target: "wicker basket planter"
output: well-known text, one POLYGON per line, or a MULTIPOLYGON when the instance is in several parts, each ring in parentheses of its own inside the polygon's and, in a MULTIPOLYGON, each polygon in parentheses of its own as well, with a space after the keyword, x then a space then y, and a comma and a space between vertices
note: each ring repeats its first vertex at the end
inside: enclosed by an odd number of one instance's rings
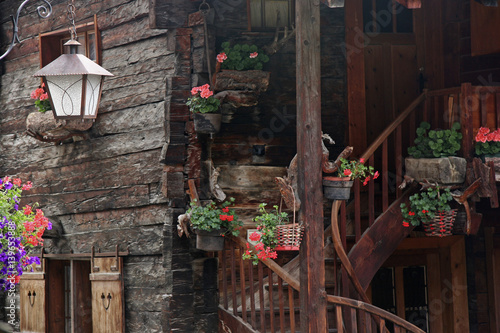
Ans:
POLYGON ((290 224, 286 225, 278 225, 275 232, 278 243, 275 248, 276 251, 297 251, 300 249, 300 245, 302 238, 304 227, 300 225, 296 224, 290 224))
POLYGON ((457 209, 453 209, 449 211, 439 211, 431 222, 422 222, 422 223, 426 236, 435 236, 440 237, 449 236, 453 234, 453 228, 455 220, 457 213, 457 209))

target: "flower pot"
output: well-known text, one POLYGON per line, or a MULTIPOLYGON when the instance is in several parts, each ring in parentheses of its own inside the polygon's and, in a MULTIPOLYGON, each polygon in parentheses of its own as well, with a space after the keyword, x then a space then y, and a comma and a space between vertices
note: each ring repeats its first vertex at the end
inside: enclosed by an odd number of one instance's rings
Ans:
POLYGON ((266 72, 261 70, 246 70, 242 71, 234 70, 223 70, 220 72, 216 73, 214 91, 238 90, 251 91, 257 93, 264 92, 268 89, 270 78, 270 72, 266 72))
POLYGON ((219 230, 206 231, 197 229, 195 232, 197 236, 196 239, 196 248, 201 250, 208 251, 222 251, 224 248, 224 234, 225 230, 217 229, 219 230))
POLYGON ((451 156, 450 157, 434 158, 406 158, 405 161, 406 175, 418 181, 425 181, 436 182, 442 184, 460 184, 464 182, 465 178, 467 162, 464 158, 451 156))
POLYGON ((276 237, 278 242, 275 248, 276 251, 299 251, 304 229, 303 226, 296 224, 289 224, 287 225, 278 225, 276 229, 276 237))
POLYGON ((426 236, 435 236, 440 237, 449 236, 453 234, 453 228, 455 220, 457 213, 457 209, 453 209, 449 211, 439 211, 431 222, 422 222, 422 223, 426 236))
POLYGON ((355 182, 348 177, 323 177, 323 185, 324 197, 331 200, 348 200, 350 196, 351 188, 355 182))
POLYGON ((195 132, 202 134, 214 134, 219 132, 221 124, 221 113, 194 113, 193 116, 194 120, 195 132))

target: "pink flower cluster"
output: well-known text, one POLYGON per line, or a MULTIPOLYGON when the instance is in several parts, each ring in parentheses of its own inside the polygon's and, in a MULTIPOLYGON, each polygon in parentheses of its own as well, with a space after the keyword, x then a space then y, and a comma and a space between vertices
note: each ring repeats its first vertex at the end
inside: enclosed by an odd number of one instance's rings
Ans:
POLYGON ((213 91, 210 90, 210 85, 208 84, 206 84, 204 85, 192 88, 191 93, 194 97, 198 92, 202 98, 208 98, 213 95, 213 91))
POLYGON ((500 128, 490 133, 490 129, 485 127, 480 127, 482 128, 479 128, 478 132, 475 138, 475 141, 484 143, 487 142, 500 142, 500 128))
POLYGON ((226 61, 227 59, 227 55, 223 52, 221 52, 221 53, 216 56, 218 57, 216 57, 218 62, 221 63, 223 63, 225 59, 226 61))
POLYGON ((32 91, 30 97, 31 95, 31 99, 37 99, 41 101, 48 99, 48 94, 49 93, 45 92, 45 86, 42 82, 42 86, 32 91))

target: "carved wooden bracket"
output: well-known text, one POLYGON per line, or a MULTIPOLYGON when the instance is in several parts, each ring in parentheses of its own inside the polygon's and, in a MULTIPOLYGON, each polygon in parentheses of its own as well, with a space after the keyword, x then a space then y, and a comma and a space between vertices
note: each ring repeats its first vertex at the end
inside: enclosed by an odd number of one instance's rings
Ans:
POLYGON ((51 112, 39 113, 41 112, 34 112, 29 114, 26 120, 26 134, 40 141, 47 142, 53 142, 59 144, 68 139, 78 137, 85 140, 87 136, 84 132, 91 128, 93 124, 93 119, 63 120, 55 120, 51 112))

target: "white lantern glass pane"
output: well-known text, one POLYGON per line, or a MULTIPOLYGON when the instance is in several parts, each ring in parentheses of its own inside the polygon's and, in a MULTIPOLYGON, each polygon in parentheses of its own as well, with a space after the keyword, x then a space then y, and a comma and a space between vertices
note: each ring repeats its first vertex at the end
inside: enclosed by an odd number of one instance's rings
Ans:
POLYGON ((64 75, 62 76, 50 76, 46 77, 47 81, 47 85, 55 108, 56 115, 61 117, 70 116, 79 116, 81 113, 82 78, 82 75, 64 75))
POLYGON ((88 75, 87 78, 86 92, 85 111, 85 116, 94 117, 96 116, 98 106, 100 89, 101 79, 101 75, 88 75))

